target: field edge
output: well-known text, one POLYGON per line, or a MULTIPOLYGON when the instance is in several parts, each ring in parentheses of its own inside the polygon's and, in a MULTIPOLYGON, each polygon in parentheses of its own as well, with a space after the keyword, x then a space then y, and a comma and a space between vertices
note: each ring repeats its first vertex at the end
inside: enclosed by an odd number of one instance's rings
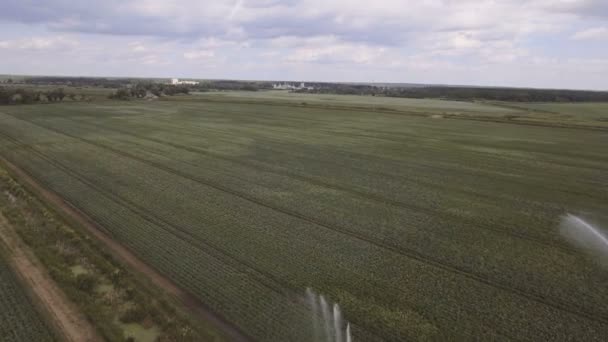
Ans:
POLYGON ((210 309, 202 302, 140 259, 126 247, 114 240, 103 231, 103 227, 100 226, 85 213, 51 190, 43 186, 33 177, 0 155, 0 165, 8 174, 13 179, 41 202, 45 206, 56 213, 73 227, 78 229, 87 236, 92 236, 95 242, 111 251, 112 258, 134 275, 138 276, 138 281, 145 289, 166 299, 170 299, 179 311, 195 321, 204 321, 220 331, 224 337, 231 341, 251 341, 252 339, 234 325, 210 309))

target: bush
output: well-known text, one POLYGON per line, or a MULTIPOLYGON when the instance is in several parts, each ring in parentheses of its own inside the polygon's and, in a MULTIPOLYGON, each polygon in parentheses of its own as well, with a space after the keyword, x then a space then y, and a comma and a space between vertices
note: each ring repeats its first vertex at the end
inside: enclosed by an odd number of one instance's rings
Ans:
POLYGON ((133 323, 142 321, 146 316, 146 311, 142 308, 138 306, 134 306, 126 310, 120 317, 120 321, 123 323, 133 323))
POLYGON ((81 274, 77 276, 76 277, 76 285, 78 289, 82 291, 87 293, 91 293, 95 287, 97 282, 97 281, 94 276, 87 274, 81 274))

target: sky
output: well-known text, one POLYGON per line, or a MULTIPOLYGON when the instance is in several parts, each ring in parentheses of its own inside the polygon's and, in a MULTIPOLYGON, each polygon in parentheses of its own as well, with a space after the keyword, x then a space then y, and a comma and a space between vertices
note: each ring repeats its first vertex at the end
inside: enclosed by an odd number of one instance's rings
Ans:
POLYGON ((102 1, 46 0, 0 0, 0 74, 94 76, 175 77, 181 78, 410 83, 508 86, 608 90, 608 0, 212 0, 106 0, 102 1))

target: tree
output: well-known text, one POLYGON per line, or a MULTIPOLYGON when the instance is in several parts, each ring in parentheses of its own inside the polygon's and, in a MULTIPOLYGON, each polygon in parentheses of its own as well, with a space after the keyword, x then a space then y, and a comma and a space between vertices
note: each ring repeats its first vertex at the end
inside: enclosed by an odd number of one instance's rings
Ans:
POLYGON ((48 100, 52 102, 58 101, 62 101, 66 95, 63 89, 61 88, 57 89, 55 89, 46 93, 48 100))
POLYGON ((117 91, 109 96, 112 99, 125 100, 129 100, 131 96, 129 89, 121 88, 117 90, 115 90, 117 91))
POLYGON ((10 102, 10 97, 11 97, 10 93, 7 89, 3 88, 0 88, 0 104, 9 104, 10 102))

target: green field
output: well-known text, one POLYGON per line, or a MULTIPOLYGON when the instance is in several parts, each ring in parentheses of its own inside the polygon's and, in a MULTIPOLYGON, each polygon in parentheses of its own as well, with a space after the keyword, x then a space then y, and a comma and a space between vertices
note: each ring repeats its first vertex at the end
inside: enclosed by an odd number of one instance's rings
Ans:
POLYGON ((0 244, 0 341, 7 342, 38 341, 43 342, 56 340, 55 336, 51 329, 37 310, 34 304, 25 291, 21 282, 20 283, 5 259, 7 251, 3 250, 4 246, 0 244))
POLYGON ((553 117, 558 118, 568 119, 568 118, 580 121, 580 122, 587 121, 598 123, 603 123, 608 122, 608 103, 525 103, 521 104, 508 104, 515 109, 519 108, 542 112, 549 114, 553 114, 553 117))
POLYGON ((411 112, 429 111, 437 113, 459 113, 468 112, 490 114, 511 114, 516 111, 512 109, 488 105, 481 103, 475 103, 460 101, 448 101, 433 99, 424 99, 402 98, 343 95, 292 93, 284 91, 263 91, 253 92, 242 91, 238 92, 210 92, 198 93, 198 95, 212 98, 219 98, 225 101, 229 100, 234 101, 253 100, 264 101, 262 100, 280 101, 298 104, 307 103, 305 104, 336 106, 353 106, 367 108, 371 108, 393 110, 406 110, 411 112))
POLYGON ((520 110, 473 103, 439 101, 334 97, 225 93, 178 97, 156 102, 102 102, 0 107, 0 154, 93 218, 115 239, 132 249, 137 255, 188 290, 254 339, 264 341, 303 341, 311 338, 310 312, 303 300, 308 286, 341 305, 345 318, 353 324, 354 341, 457 340, 603 341, 608 334, 608 271, 559 236, 558 227, 561 216, 570 211, 608 228, 608 132, 590 121, 581 122, 579 127, 551 127, 550 117, 541 120, 542 125, 486 120, 488 116, 533 115, 520 110), (436 114, 458 112, 460 119, 436 114))

